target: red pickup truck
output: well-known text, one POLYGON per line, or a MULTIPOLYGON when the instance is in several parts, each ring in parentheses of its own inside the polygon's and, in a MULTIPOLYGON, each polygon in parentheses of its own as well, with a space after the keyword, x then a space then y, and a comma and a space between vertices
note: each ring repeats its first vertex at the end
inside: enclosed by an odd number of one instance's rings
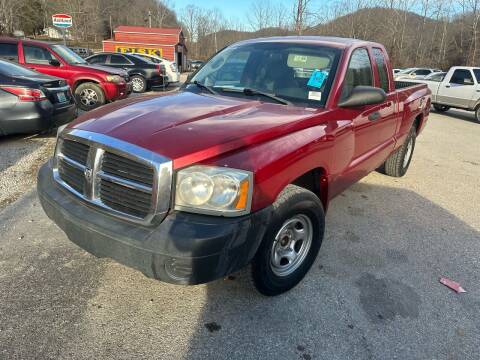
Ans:
POLYGON ((108 105, 81 116, 59 134, 55 155, 38 173, 38 194, 46 214, 61 227, 72 241, 96 256, 110 257, 151 277, 176 284, 199 284, 221 278, 250 264, 255 287, 264 295, 277 295, 292 288, 302 279, 314 262, 323 239, 325 214, 330 200, 349 186, 376 169, 390 176, 401 177, 406 173, 412 158, 416 138, 425 126, 431 103, 430 92, 424 84, 394 83, 392 70, 385 48, 380 44, 357 40, 322 37, 282 37, 250 40, 237 43, 222 50, 192 76, 179 92, 160 96, 143 96, 108 105))
POLYGON ((76 98, 77 105, 83 110, 88 111, 109 102, 125 98, 133 91, 129 76, 125 71, 103 66, 91 65, 66 46, 39 41, 0 37, 0 59, 13 61, 44 74, 60 77, 66 80, 76 98))

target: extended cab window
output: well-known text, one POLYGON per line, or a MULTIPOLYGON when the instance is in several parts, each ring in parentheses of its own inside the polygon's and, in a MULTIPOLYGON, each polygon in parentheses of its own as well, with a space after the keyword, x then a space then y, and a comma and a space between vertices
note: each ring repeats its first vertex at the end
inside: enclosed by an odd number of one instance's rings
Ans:
POLYGON ((54 56, 46 49, 41 47, 24 45, 24 48, 25 62, 31 64, 40 64, 49 65, 50 60, 54 59, 54 56))
POLYGON ((377 66, 380 83, 380 87, 387 93, 389 92, 389 82, 388 73, 387 69, 384 55, 382 50, 378 48, 373 48, 373 53, 375 60, 377 66))
POLYGON ((472 74, 470 70, 464 69, 456 69, 453 74, 450 80, 451 85, 452 84, 465 85, 474 85, 474 82, 472 74))
POLYGON ((15 61, 13 62, 18 62, 18 48, 17 44, 5 43, 0 43, 0 59, 4 60, 15 61))
POLYGON ((479 82, 480 84, 480 69, 474 69, 472 70, 474 74, 478 84, 479 82))
POLYGON ((254 44, 244 44, 228 47, 217 54, 186 84, 186 91, 203 91, 198 84, 209 87, 223 96, 239 97, 270 102, 277 102, 281 99, 299 106, 324 106, 329 94, 341 52, 339 49, 322 46, 306 44, 293 44, 277 42, 258 42, 254 44))
POLYGON ((343 86, 341 98, 342 100, 349 97, 353 89, 357 86, 373 86, 372 68, 368 52, 365 48, 359 48, 354 51, 351 56, 347 71, 345 76, 345 80, 343 86))

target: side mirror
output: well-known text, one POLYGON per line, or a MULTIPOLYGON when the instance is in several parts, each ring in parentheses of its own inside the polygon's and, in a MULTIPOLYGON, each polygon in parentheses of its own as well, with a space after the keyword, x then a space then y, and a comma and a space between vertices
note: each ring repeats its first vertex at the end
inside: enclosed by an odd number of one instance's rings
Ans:
POLYGON ((59 61, 56 59, 51 59, 49 62, 50 65, 58 67, 61 65, 59 61))
POLYGON ((387 96, 384 90, 379 88, 368 86, 356 86, 352 91, 349 97, 339 102, 337 106, 348 108, 377 104, 384 102, 387 96))

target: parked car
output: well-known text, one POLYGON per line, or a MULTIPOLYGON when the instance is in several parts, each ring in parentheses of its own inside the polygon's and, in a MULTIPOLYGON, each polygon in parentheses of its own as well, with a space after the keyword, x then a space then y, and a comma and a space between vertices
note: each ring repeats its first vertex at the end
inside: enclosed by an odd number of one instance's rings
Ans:
POLYGON ((251 263, 253 281, 258 290, 265 295, 277 295, 290 289, 300 282, 315 260, 324 236, 325 212, 331 199, 376 168, 394 177, 404 176, 410 164, 417 137, 424 127, 430 110, 430 92, 425 84, 397 83, 403 88, 397 89, 385 48, 381 44, 351 39, 277 37, 247 40, 225 48, 204 65, 179 91, 159 97, 137 98, 106 106, 90 114, 84 114, 60 133, 54 158, 42 167, 38 176, 38 193, 44 210, 66 233, 71 240, 96 256, 110 257, 151 277, 176 284, 199 284, 221 278, 251 263), (231 62, 245 64, 241 73, 235 66, 234 75, 227 74, 231 62))
POLYGON ((442 81, 447 73, 445 72, 439 71, 426 76, 425 77, 423 80, 429 81, 433 81, 438 82, 442 81))
POLYGON ((83 110, 90 110, 109 102, 125 98, 131 93, 132 89, 128 75, 125 71, 101 66, 92 66, 67 47, 63 45, 23 39, 0 37, 0 59, 13 61, 44 74, 50 75, 65 79, 72 90, 78 106, 83 110))
POLYGON ((134 92, 141 93, 154 87, 161 87, 165 85, 165 67, 161 64, 155 64, 138 56, 126 53, 105 52, 96 54, 85 59, 88 63, 98 65, 103 65, 111 67, 123 69, 128 72, 131 79, 133 90, 134 92))
POLYGON ((197 60, 191 60, 190 63, 190 70, 194 71, 201 67, 204 63, 203 61, 197 60))
POLYGON ((71 47, 69 48, 80 56, 80 57, 85 58, 89 56, 93 55, 93 51, 91 49, 80 47, 71 47))
POLYGON ((0 60, 0 135, 5 135, 19 133, 34 133, 49 130, 72 121, 76 115, 76 105, 70 89, 65 80, 58 78, 38 73, 11 62, 0 60))
POLYGON ((145 59, 154 63, 155 64, 162 64, 165 69, 165 73, 167 77, 167 82, 166 87, 170 84, 177 84, 180 80, 180 73, 178 70, 177 65, 173 62, 167 60, 154 55, 145 54, 137 53, 132 53, 135 55, 145 59))
POLYGON ((395 75, 395 79, 397 80, 409 78, 412 79, 421 79, 433 73, 439 72, 442 71, 438 69, 426 68, 407 68, 396 73, 395 75))
POLYGON ((475 120, 480 123, 480 67, 471 67, 457 66, 451 68, 445 73, 434 74, 429 77, 422 80, 417 80, 416 83, 424 83, 428 86, 432 93, 432 102, 433 106, 437 111, 442 112, 448 111, 451 107, 475 112, 475 120))

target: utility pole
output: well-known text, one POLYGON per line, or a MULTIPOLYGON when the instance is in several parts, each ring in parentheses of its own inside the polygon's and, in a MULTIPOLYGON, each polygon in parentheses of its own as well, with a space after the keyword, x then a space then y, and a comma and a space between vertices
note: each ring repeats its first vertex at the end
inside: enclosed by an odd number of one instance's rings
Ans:
POLYGON ((110 38, 113 39, 113 35, 112 20, 112 16, 110 13, 109 18, 109 22, 110 34, 110 38))
POLYGON ((152 18, 151 20, 152 15, 150 10, 149 9, 148 14, 149 26, 151 29, 152 25, 152 18))

